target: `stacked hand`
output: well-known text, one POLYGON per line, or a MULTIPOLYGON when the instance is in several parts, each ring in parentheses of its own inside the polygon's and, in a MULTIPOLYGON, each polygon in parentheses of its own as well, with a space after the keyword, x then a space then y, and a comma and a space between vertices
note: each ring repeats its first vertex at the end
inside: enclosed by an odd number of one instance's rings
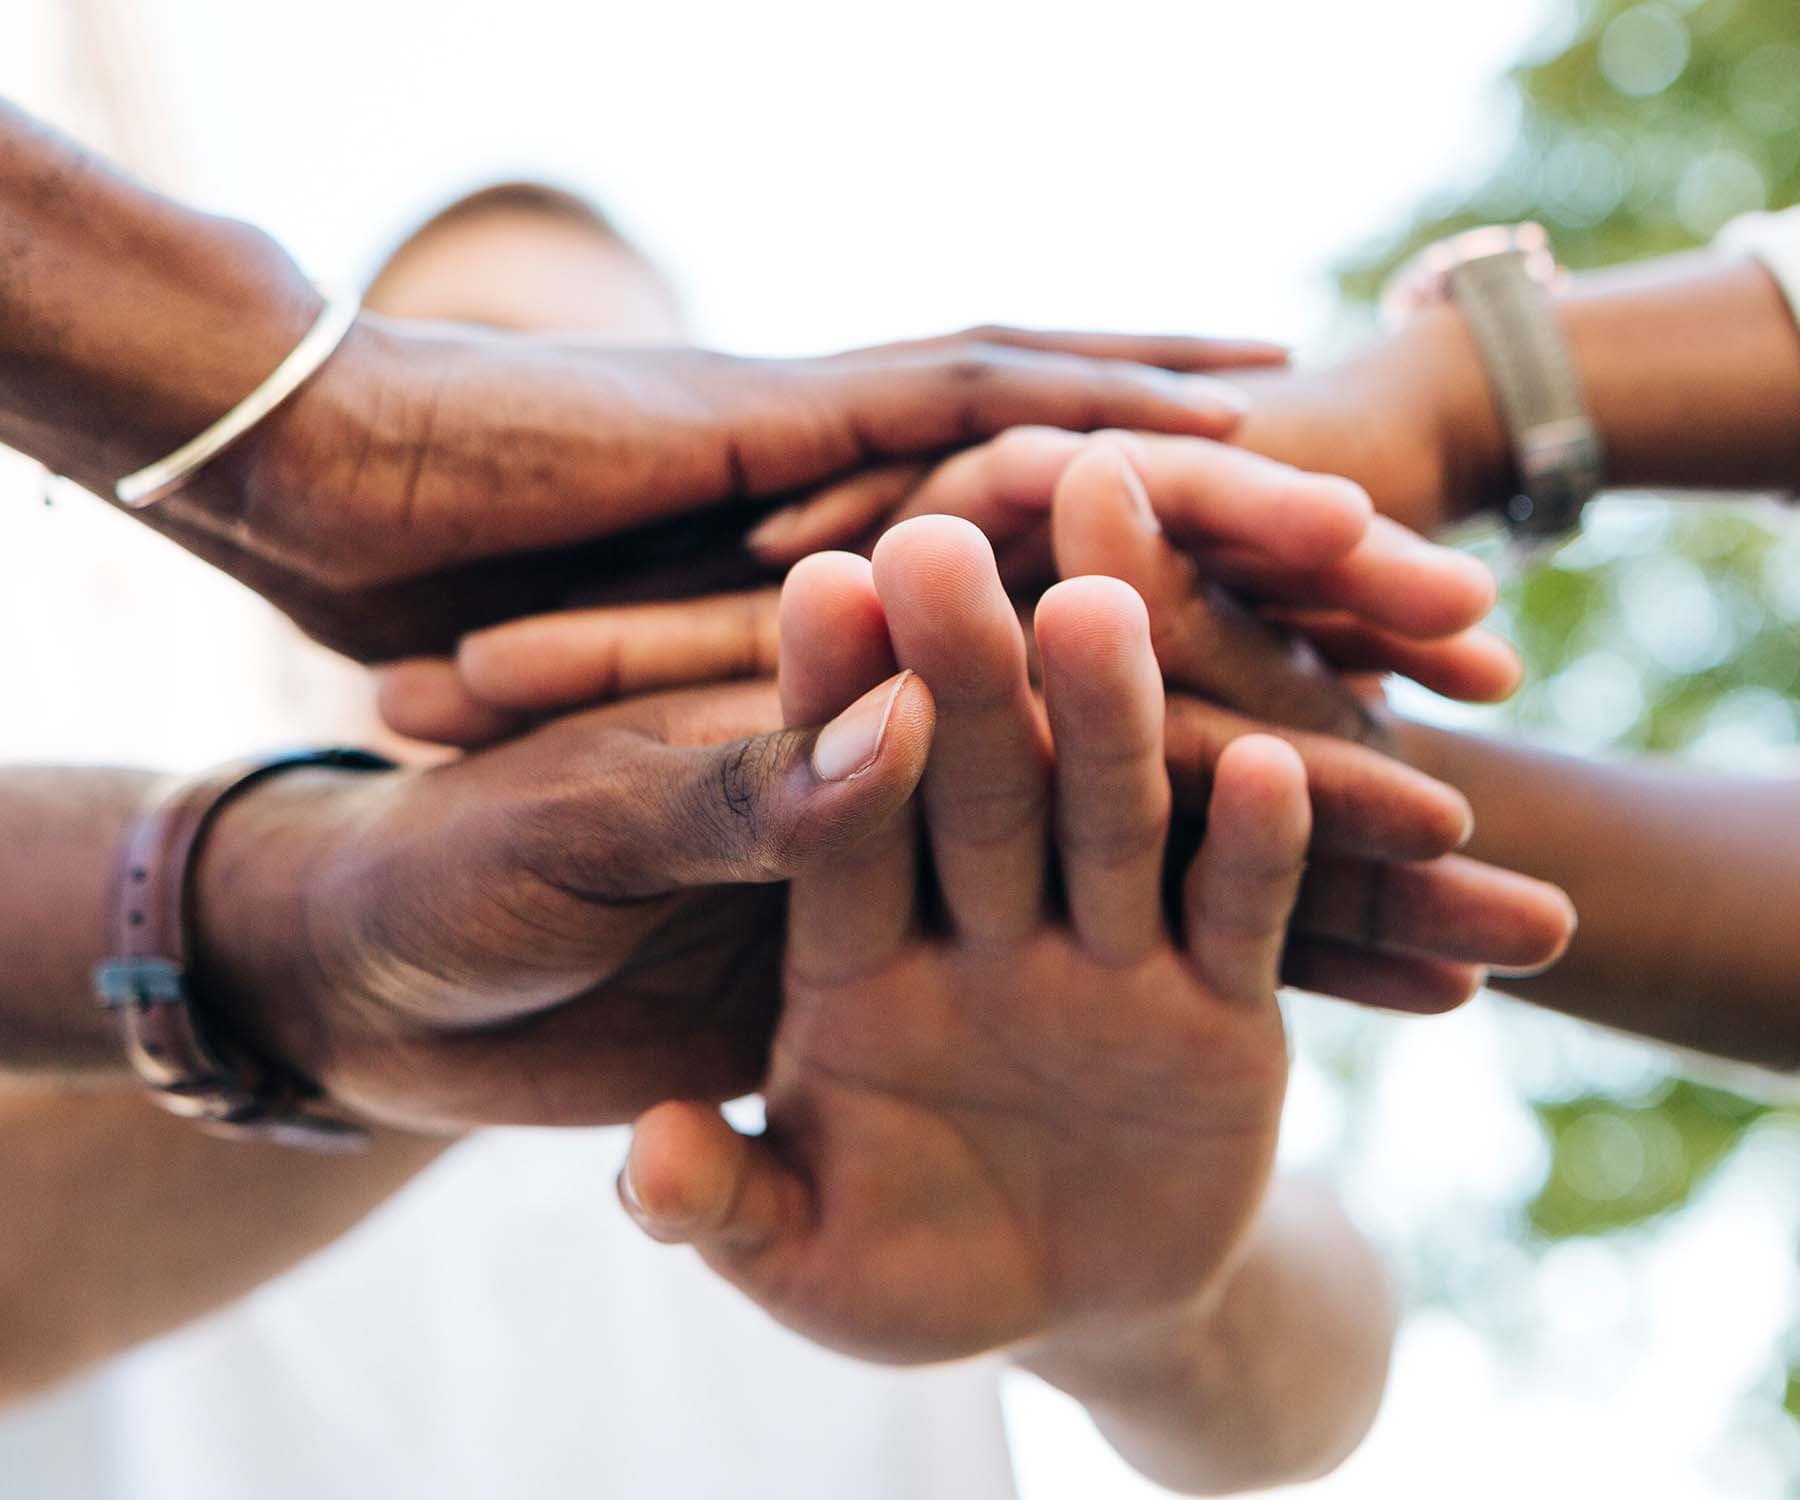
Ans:
MULTIPOLYGON (((1284 980, 1375 1004, 1428 1012, 1460 1004, 1492 965, 1536 967, 1561 952, 1573 919, 1556 889, 1456 855, 1471 821, 1460 795, 1389 758, 1380 696, 1362 674, 1397 668, 1465 697, 1501 696, 1517 674, 1509 652, 1473 627, 1492 599, 1480 569, 1376 520, 1357 488, 1198 441, 1030 429, 946 462, 899 508, 964 511, 900 519, 862 555, 806 551, 780 592, 596 609, 501 626, 466 643, 457 663, 417 662, 390 672, 384 702, 397 725, 483 749, 459 762, 354 788, 294 781, 227 813, 216 840, 297 860, 299 910, 331 940, 284 950, 250 922, 208 935, 240 1029, 367 1113, 412 1126, 639 1119, 620 1195, 652 1236, 687 1243, 774 1316, 815 1340, 867 1358, 914 1363, 1003 1348, 1085 1400, 1122 1451, 1165 1482, 1213 1490, 1320 1471, 1367 1427, 1386 1344, 1379 1275, 1330 1205, 1269 1189, 1287 1072, 1277 988, 1284 980), (759 1084, 769 1111, 763 1136, 737 1135, 716 1103, 759 1084), (1243 1428, 1254 1439, 1196 1442, 1195 1432, 1243 1428), (1303 1414, 1286 1439, 1268 1428, 1289 1407, 1303 1414)), ((785 516, 754 545, 810 547, 805 528, 840 495, 785 516)), ((209 883, 232 878, 231 855, 214 852, 209 883)), ((263 931, 306 931, 282 912, 263 931)))
POLYGON ((768 503, 895 457, 955 449, 1027 420, 1085 428, 1120 422, 1171 433, 1224 437, 1241 414, 1241 398, 1204 370, 1279 362, 1281 352, 1263 344, 989 330, 802 361, 735 358, 695 349, 626 349, 460 327, 416 325, 367 313, 321 373, 236 452, 145 518, 260 592, 325 643, 367 662, 451 649, 463 633, 493 621, 609 594, 649 598, 711 578, 749 580, 760 572, 739 546, 710 546, 722 522, 686 523, 697 511, 725 509, 724 528, 740 530, 768 503))
POLYGON ((656 1235, 693 1241, 715 1267, 808 1337, 872 1358, 930 1361, 1007 1344, 1098 1315, 1127 1317, 1197 1297, 1233 1253, 1266 1189, 1284 1089, 1286 1055, 1275 991, 1285 932, 1305 862, 1309 825, 1304 770, 1291 748, 1264 736, 1241 739, 1218 762, 1205 843, 1183 873, 1180 924, 1165 920, 1162 875, 1171 799, 1162 746, 1162 690, 1142 605, 1122 583, 1089 577, 1055 586, 1036 612, 1048 724, 1030 688, 1022 633, 981 534, 961 521, 930 517, 899 526, 877 546, 873 565, 845 554, 820 554, 795 568, 784 599, 782 698, 792 721, 811 721, 868 692, 866 712, 905 722, 937 712, 936 734, 918 805, 793 880, 788 919, 785 996, 766 1083, 769 1133, 745 1140, 700 1104, 668 1103, 641 1120, 625 1186, 628 1203, 656 1235))
MULTIPOLYGON (((302 975, 311 1001, 246 1023, 337 1094, 382 1117, 431 1124, 620 1119, 671 1093, 721 1098, 759 1081, 778 1004, 780 882, 850 844, 905 801, 925 761, 927 731, 902 717, 872 770, 846 780, 820 779, 805 736, 782 732, 773 689, 753 681, 669 690, 531 726, 535 716, 601 690, 633 690, 717 671, 716 643, 762 605, 657 606, 662 633, 645 635, 665 660, 648 674, 621 654, 642 611, 595 611, 502 627, 469 643, 460 667, 421 665, 396 674, 390 705, 419 704, 408 681, 428 684, 435 713, 510 739, 460 763, 362 785, 274 788, 225 819, 219 839, 295 861, 313 930, 348 933, 325 966, 275 941, 290 913, 236 923, 215 941, 235 995, 279 992, 270 972, 302 975), (515 693, 505 710, 474 698, 467 683, 485 672, 515 693), (266 839, 263 818, 302 822, 305 840, 266 839), (601 1052, 630 1065, 594 1067, 601 1052)), ((1181 848, 1194 845, 1219 762, 1233 740, 1266 723, 1297 749, 1311 777, 1313 859, 1284 963, 1288 980, 1383 1006, 1436 1011, 1466 998, 1485 964, 1527 968, 1555 957, 1570 926, 1566 903, 1549 888, 1453 855, 1470 821, 1461 796, 1379 753, 1380 719, 1311 649, 1221 593, 1208 572, 1229 548, 1279 590, 1310 579, 1323 597, 1393 620, 1390 588, 1408 594, 1411 619, 1452 635, 1420 642, 1350 615, 1336 639, 1408 654, 1440 683, 1494 693, 1511 684, 1511 658, 1467 625, 1487 604, 1489 585, 1465 560, 1374 530, 1354 487, 1308 477, 1204 443, 1027 433, 986 452, 996 480, 967 503, 996 529, 1008 463, 1048 474, 1049 492, 1011 504, 1067 573, 1103 571, 1125 579, 1145 598, 1163 671, 1179 689, 1167 704, 1164 735, 1181 848), (1178 550, 1152 515, 1170 517, 1190 544, 1178 550), (1266 486, 1243 504, 1246 475, 1266 486)))
MULTIPOLYGON (((1178 810, 1202 813, 1214 764, 1231 740, 1259 726, 1282 733, 1301 754, 1311 778, 1317 860, 1303 905, 1305 938, 1288 952, 1289 982, 1389 1007, 1434 1011, 1460 1003, 1481 980, 1480 965, 1535 968, 1560 952, 1571 922, 1566 902, 1543 885, 1452 855, 1469 836, 1470 810, 1460 794, 1384 755, 1384 721, 1363 684, 1338 675, 1397 669, 1455 697, 1501 698, 1517 683, 1517 661, 1502 643, 1473 626, 1492 604, 1492 579, 1472 560, 1431 545, 1376 517, 1356 487, 1197 440, 1021 430, 947 462, 887 504, 965 515, 998 541, 1014 592, 1035 593, 1047 576, 1103 573, 1128 580, 1148 602, 1157 654, 1172 689, 1165 732, 1178 810)), ((388 672, 383 702, 396 728, 425 737, 478 745, 573 704, 692 680, 773 672, 778 657, 773 589, 675 605, 590 609, 502 626, 467 639, 455 664, 418 662, 388 672)), ((827 497, 792 513, 784 548, 879 528, 880 522, 827 497)), ((1192 821, 1177 828, 1177 842, 1192 842, 1192 821)))

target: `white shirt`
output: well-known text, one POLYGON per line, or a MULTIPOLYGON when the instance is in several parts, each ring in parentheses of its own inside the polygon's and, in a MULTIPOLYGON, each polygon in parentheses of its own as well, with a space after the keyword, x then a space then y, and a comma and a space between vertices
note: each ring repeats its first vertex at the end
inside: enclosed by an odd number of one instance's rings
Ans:
POLYGON ((7 1500, 569 1500, 643 1496, 666 1500, 1009 1500, 1014 1493, 993 1363, 908 1371, 877 1368, 824 1352, 781 1329, 684 1250, 654 1245, 626 1222, 613 1197, 624 1131, 492 1131, 460 1145, 338 1244, 234 1306, 0 1419, 0 1494, 7 1500))
POLYGON ((1729 223, 1717 238, 1721 248, 1753 255, 1765 265, 1781 288, 1796 318, 1800 323, 1800 206, 1782 212, 1747 215, 1729 223))

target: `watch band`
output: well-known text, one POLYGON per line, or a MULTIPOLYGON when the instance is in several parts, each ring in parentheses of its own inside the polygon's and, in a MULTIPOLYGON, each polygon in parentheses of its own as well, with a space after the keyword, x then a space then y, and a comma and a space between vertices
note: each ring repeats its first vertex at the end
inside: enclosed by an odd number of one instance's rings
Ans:
POLYGON ((232 764, 159 793, 131 828, 120 851, 111 921, 115 951, 94 970, 95 998, 114 1015, 128 1063, 158 1105, 218 1135, 333 1152, 361 1150, 368 1139, 361 1127, 308 1107, 320 1091, 306 1080, 227 1042, 208 1025, 190 978, 195 858, 222 809, 254 786, 287 770, 317 766, 351 770, 391 769, 394 763, 363 751, 332 749, 291 753, 232 764))
POLYGON ((1553 539, 1577 528, 1585 505, 1604 484, 1604 448, 1589 414, 1572 353, 1556 319, 1544 269, 1548 248, 1536 226, 1521 226, 1516 230, 1499 232, 1505 239, 1471 239, 1451 248, 1453 259, 1444 272, 1447 293, 1462 312, 1480 351, 1509 438, 1516 469, 1516 490, 1504 507, 1507 524, 1517 535, 1553 539))

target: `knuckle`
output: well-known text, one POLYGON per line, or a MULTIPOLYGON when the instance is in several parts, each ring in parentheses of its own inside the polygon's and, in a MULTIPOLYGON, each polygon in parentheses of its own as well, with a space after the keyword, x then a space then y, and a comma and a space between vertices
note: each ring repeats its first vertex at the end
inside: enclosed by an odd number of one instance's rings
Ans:
POLYGON ((993 322, 986 322, 966 327, 957 337, 960 342, 983 345, 1004 343, 1014 331, 1004 325, 993 322))
POLYGON ((1113 871, 1133 866, 1162 853, 1167 831, 1166 819, 1145 818, 1128 823, 1108 822, 1105 826, 1082 828, 1066 825, 1058 841, 1064 856, 1101 871, 1113 871))
POLYGON ((1000 371, 1002 353, 998 346, 978 345, 960 347, 943 363, 942 372, 944 379, 949 383, 967 390, 990 384, 1000 371))
POLYGON ((1007 844, 1029 833, 1044 820, 1047 798, 1045 790, 1037 785, 992 786, 957 796, 934 799, 930 820, 935 831, 960 847, 979 850, 1007 844))
POLYGON ((697 783, 689 811, 703 844, 740 880, 766 880, 778 877, 791 867, 804 829, 787 811, 777 789, 782 776, 801 754, 805 736, 791 730, 774 735, 746 738, 729 745, 719 754, 714 775, 697 783))
POLYGON ((1039 426, 1021 426, 1008 429, 992 440, 987 451, 994 466, 1005 469, 1031 456, 1037 451, 1049 429, 1039 426))

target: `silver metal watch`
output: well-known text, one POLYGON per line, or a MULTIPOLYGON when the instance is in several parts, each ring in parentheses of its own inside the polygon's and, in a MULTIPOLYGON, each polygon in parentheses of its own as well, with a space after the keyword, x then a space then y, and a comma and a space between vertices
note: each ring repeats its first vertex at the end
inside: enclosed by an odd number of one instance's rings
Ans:
POLYGON ((1578 528, 1585 505, 1604 485, 1605 449, 1589 412, 1571 350, 1555 316, 1551 294, 1562 278, 1543 227, 1527 223, 1470 230, 1427 248, 1391 285, 1383 302, 1389 312, 1404 313, 1437 303, 1452 301, 1463 313, 1482 357, 1513 453, 1516 486, 1502 510, 1508 527, 1518 538, 1539 541, 1560 538, 1578 528))

